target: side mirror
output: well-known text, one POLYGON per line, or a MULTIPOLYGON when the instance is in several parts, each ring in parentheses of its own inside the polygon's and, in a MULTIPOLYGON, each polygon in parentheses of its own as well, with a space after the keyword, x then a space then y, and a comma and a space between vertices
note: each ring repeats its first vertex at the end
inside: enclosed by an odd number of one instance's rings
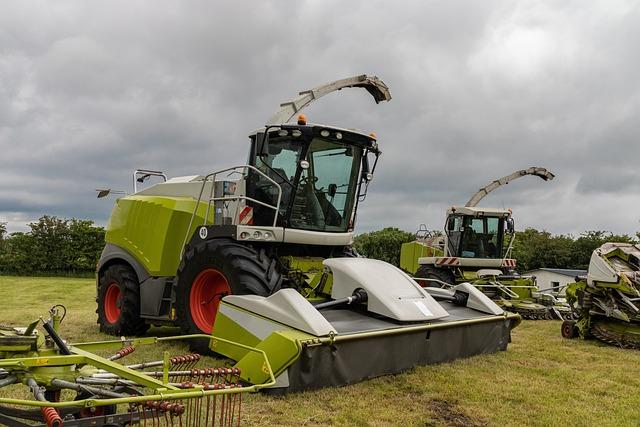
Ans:
POLYGON ((112 194, 127 195, 126 191, 120 190, 115 190, 108 188, 99 188, 101 189, 96 189, 97 194, 97 198, 103 198, 108 196, 112 194))
POLYGON ((506 230, 508 234, 514 234, 515 232, 515 222, 513 218, 512 217, 508 217, 506 220, 506 230))
POLYGON ((98 191, 97 198, 103 198, 107 196, 111 193, 111 190, 109 189, 96 189, 97 193, 98 191))
POLYGON ((256 148, 257 153, 256 153, 258 157, 262 157, 267 155, 268 153, 268 142, 269 138, 268 133, 268 129, 263 132, 259 132, 256 137, 257 149, 256 148))

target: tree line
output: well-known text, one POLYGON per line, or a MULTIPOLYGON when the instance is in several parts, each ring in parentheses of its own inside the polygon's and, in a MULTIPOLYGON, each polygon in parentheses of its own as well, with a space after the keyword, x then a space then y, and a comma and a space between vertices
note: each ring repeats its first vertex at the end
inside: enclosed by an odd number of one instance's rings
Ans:
MULTIPOLYGON (((33 275, 83 275, 90 274, 94 271, 104 245, 105 228, 94 225, 92 220, 64 219, 46 215, 35 222, 28 224, 30 231, 7 234, 6 223, 0 223, 0 274, 33 275)), ((556 268, 587 269, 592 251, 606 242, 617 242, 638 243, 640 236, 619 235, 604 231, 587 231, 576 237, 568 234, 556 235, 531 228, 516 233, 511 257, 517 259, 519 271, 525 271, 543 267, 556 268)), ((415 234, 391 226, 381 230, 360 234, 355 237, 355 247, 358 252, 367 257, 383 260, 398 266, 400 257, 400 250, 402 243, 413 241, 415 234)))
MULTIPOLYGON (((549 268, 587 269, 592 251, 607 242, 639 243, 640 233, 635 236, 619 235, 604 231, 587 231, 576 237, 569 234, 553 235, 546 231, 540 231, 532 228, 528 228, 523 231, 516 232, 510 257, 517 259, 518 271, 526 271, 544 267, 549 268)), ((366 257, 380 259, 399 266, 401 244, 415 240, 415 234, 395 228, 389 227, 381 230, 362 234, 355 237, 355 246, 357 251, 366 257)), ((505 247, 509 244, 507 240, 505 247)))
POLYGON ((0 223, 0 273, 5 274, 28 275, 85 275, 94 272, 98 260, 104 245, 104 228, 95 226, 92 220, 64 219, 46 215, 35 222, 28 224, 30 232, 21 232, 7 233, 6 223, 0 223))

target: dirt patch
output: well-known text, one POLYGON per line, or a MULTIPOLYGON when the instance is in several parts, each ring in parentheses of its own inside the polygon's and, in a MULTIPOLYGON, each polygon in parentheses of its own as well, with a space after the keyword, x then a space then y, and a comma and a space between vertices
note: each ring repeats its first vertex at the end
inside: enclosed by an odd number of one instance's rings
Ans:
POLYGON ((440 423, 448 426, 471 427, 483 427, 488 424, 484 421, 475 419, 466 414, 457 404, 444 400, 435 399, 426 404, 426 409, 434 414, 436 419, 436 423, 427 422, 425 426, 440 425, 440 423))

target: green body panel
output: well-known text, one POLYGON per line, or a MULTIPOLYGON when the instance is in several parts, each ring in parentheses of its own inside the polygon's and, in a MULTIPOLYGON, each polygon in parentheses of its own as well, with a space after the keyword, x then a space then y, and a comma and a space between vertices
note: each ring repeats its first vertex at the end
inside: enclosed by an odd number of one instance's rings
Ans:
MULTIPOLYGON (((256 348, 265 352, 271 365, 273 372, 276 377, 300 357, 302 348, 301 344, 301 340, 311 338, 309 335, 293 330, 276 331, 270 335, 256 346, 256 348)), ((250 352, 246 354, 243 358, 238 361, 234 367, 239 368, 242 372, 241 376, 246 382, 262 384, 269 379, 269 372, 263 364, 259 354, 250 352)))
POLYGON ((277 376, 299 358, 302 347, 301 342, 315 339, 316 337, 259 315, 231 305, 223 301, 216 316, 212 340, 210 346, 213 351, 238 362, 233 366, 241 369, 241 379, 251 383, 262 383, 269 378, 269 373, 263 364, 260 354, 256 355, 246 349, 231 344, 231 342, 240 343, 246 346, 254 348, 265 353, 273 372, 277 376), (268 335, 263 339, 256 337, 249 329, 259 330, 264 334, 267 330, 268 335), (230 317, 228 312, 241 322, 239 323, 230 317))
MULTIPOLYGON (((249 332, 245 328, 229 318, 229 317, 219 311, 215 319, 214 329, 212 333, 215 337, 219 337, 242 343, 242 344, 253 347, 260 343, 261 340, 249 332)), ((210 350, 234 360, 239 360, 247 354, 248 350, 237 346, 231 345, 223 341, 219 341, 214 338, 210 343, 210 350)))
POLYGON ((416 241, 406 243, 402 244, 400 255, 400 268, 411 274, 415 274, 419 267, 418 259, 421 257, 427 257, 442 256, 444 255, 443 251, 437 249, 426 245, 426 244, 416 241))
MULTIPOLYGON (((146 270, 151 276, 175 276, 180 260, 180 255, 189 223, 197 202, 191 197, 139 196, 133 195, 117 199, 108 224, 105 239, 107 243, 111 243, 124 249, 136 259, 146 270)), ((191 236, 197 227, 203 223, 206 210, 206 203, 200 203, 194 223, 187 234, 191 236)), ((209 223, 213 223, 213 213, 214 209, 210 209, 209 223)))

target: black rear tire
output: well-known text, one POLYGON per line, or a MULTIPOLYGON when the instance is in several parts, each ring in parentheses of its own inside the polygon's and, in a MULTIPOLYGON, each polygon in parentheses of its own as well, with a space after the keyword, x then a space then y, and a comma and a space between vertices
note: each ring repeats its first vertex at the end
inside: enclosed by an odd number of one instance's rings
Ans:
MULTIPOLYGON (((276 266, 276 260, 270 257, 264 249, 255 249, 228 239, 212 239, 191 247, 187 250, 179 267, 176 279, 176 312, 179 326, 183 334, 211 334, 220 299, 228 294, 269 296, 280 289, 282 284, 282 277, 276 266)), ((204 353, 208 352, 208 340, 197 340, 192 344, 191 348, 204 353)))
MULTIPOLYGON (((451 285, 455 285, 455 279, 453 275, 450 271, 442 269, 429 265, 421 265, 416 272, 414 276, 417 278, 433 279, 450 284, 451 285)), ((436 287, 440 288, 444 286, 440 283, 435 281, 418 281, 424 287, 436 287)))
POLYGON ((111 335, 131 335, 135 336, 144 334, 150 328, 140 316, 140 292, 138 279, 132 268, 123 264, 116 264, 110 266, 100 273, 97 297, 97 313, 101 331, 111 335))
POLYGON ((563 337, 569 339, 576 338, 578 335, 578 329, 576 325, 576 322, 572 320, 564 320, 562 323, 561 329, 561 333, 563 337))

